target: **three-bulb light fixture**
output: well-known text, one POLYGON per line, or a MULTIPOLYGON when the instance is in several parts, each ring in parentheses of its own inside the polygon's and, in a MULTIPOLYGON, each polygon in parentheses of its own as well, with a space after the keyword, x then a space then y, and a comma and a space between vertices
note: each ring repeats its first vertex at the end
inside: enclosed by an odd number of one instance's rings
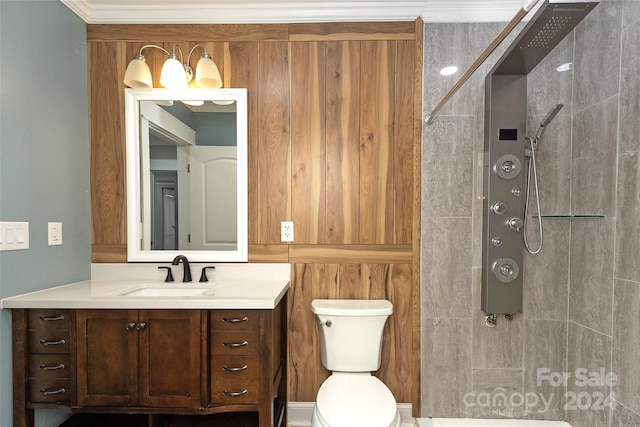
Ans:
POLYGON ((160 77, 160 84, 167 89, 176 90, 187 89, 189 84, 194 77, 194 73, 190 65, 190 58, 195 49, 199 47, 203 48, 203 53, 197 64, 195 74, 195 83, 199 88, 217 89, 222 87, 222 82, 218 68, 204 46, 197 43, 190 51, 185 63, 181 47, 175 44, 172 54, 158 45, 144 45, 127 66, 123 82, 128 86, 135 89, 153 89, 153 84, 151 72, 142 53, 144 49, 151 48, 161 49, 168 57, 163 65, 160 77), (180 60, 176 52, 180 52, 180 60))

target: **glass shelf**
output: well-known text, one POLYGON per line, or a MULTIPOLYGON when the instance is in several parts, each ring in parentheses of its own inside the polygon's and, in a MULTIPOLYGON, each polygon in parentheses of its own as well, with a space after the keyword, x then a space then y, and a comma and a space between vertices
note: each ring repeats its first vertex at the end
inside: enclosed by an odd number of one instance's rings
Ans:
MULTIPOLYGON (((601 214, 565 214, 563 215, 542 215, 542 218, 565 218, 569 219, 580 218, 605 218, 605 215, 601 214)), ((534 218, 538 218, 538 214, 531 217, 534 218)))

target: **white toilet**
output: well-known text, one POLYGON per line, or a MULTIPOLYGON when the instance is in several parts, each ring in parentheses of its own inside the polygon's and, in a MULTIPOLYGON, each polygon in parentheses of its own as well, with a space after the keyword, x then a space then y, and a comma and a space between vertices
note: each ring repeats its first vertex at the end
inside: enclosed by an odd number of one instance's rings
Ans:
POLYGON ((321 360, 324 367, 331 371, 331 375, 326 379, 319 389, 312 418, 311 427, 399 427, 401 422, 394 396, 384 383, 370 373, 380 368, 383 329, 386 321, 393 311, 391 302, 384 300, 335 300, 317 299, 312 301, 312 311, 320 319, 321 360))

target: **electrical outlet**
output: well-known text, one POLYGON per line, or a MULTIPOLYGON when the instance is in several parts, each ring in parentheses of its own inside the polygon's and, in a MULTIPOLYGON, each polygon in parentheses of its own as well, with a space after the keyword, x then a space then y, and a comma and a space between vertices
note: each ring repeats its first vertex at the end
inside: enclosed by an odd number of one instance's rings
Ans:
POLYGON ((62 222, 48 222, 48 245, 51 246, 58 245, 62 245, 62 222))
POLYGON ((293 242, 294 240, 294 225, 293 221, 282 221, 281 224, 281 241, 284 242, 293 242))

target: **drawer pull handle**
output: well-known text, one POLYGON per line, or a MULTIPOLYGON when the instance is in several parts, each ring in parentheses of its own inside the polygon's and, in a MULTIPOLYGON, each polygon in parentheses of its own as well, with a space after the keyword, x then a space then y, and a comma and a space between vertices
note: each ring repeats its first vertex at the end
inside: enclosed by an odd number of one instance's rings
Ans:
POLYGON ((248 393, 248 391, 249 390, 245 389, 239 392, 229 392, 229 391, 225 389, 222 393, 227 396, 232 397, 238 397, 244 395, 248 393))
POLYGON ((230 323, 237 323, 246 322, 249 320, 248 317, 245 316, 241 318, 233 318, 223 317, 223 321, 230 323))
POLYGON ((41 315, 39 317, 40 320, 45 321, 58 321, 65 320, 65 319, 64 315, 53 316, 49 316, 41 315))
POLYGON ((39 343, 45 346, 51 346, 62 345, 66 344, 66 340, 65 339, 61 339, 56 341, 50 341, 42 339, 39 343))
POLYGON ((39 391, 44 395, 46 396, 51 395, 62 394, 66 393, 66 392, 65 388, 61 388, 56 390, 52 390, 50 391, 44 388, 41 388, 39 391))
POLYGON ((241 367, 230 367, 226 365, 223 365, 222 368, 224 371, 233 372, 243 371, 248 369, 248 367, 249 366, 245 365, 241 367))
POLYGON ((243 347, 248 345, 248 341, 244 341, 240 343, 231 343, 224 341, 223 341, 222 345, 228 347, 232 348, 236 348, 243 347))
POLYGON ((53 366, 41 364, 39 367, 41 369, 45 371, 56 370, 65 369, 65 365, 61 363, 61 364, 53 366))

